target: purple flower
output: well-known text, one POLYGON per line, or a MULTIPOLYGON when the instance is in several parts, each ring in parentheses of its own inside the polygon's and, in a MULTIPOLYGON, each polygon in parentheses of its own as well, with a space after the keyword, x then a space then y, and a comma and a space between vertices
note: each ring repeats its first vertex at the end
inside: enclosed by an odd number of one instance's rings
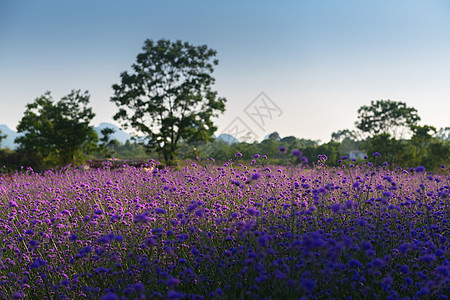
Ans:
POLYGON ((248 208, 247 211, 248 214, 252 216, 257 216, 261 213, 257 210, 252 208, 248 208))
POLYGON ((259 245, 263 248, 267 247, 270 240, 270 236, 266 235, 263 235, 257 238, 259 239, 257 240, 259 245))
POLYGON ((90 246, 87 246, 85 247, 79 251, 80 254, 84 254, 89 253, 93 250, 92 249, 90 246))
POLYGON ((154 210, 156 214, 165 214, 166 213, 166 209, 160 208, 155 208, 155 210, 154 210))
POLYGON ((436 273, 440 275, 440 276, 444 278, 448 278, 450 274, 449 266, 444 265, 440 265, 442 266, 439 266, 435 269, 436 273))
POLYGON ((373 156, 378 157, 382 156, 381 155, 379 152, 375 152, 374 154, 373 152, 373 156))
POLYGON ((340 203, 336 203, 334 204, 330 206, 332 207, 330 207, 333 212, 336 213, 337 213, 342 210, 342 205, 340 203))
POLYGON ((254 157, 256 159, 257 159, 261 156, 259 154, 255 154, 254 157))
POLYGON ((20 300, 25 298, 26 295, 25 294, 23 291, 17 291, 13 293, 12 298, 12 299, 16 300, 20 300))
POLYGON ((348 263, 349 266, 352 267, 362 268, 363 266, 358 260, 354 259, 350 259, 348 263))
POLYGON ((428 295, 430 292, 430 291, 427 287, 423 287, 422 289, 418 291, 415 295, 417 297, 428 295))
POLYGON ((62 210, 61 213, 61 214, 71 216, 71 214, 68 210, 64 209, 66 210, 62 210))
POLYGON ((179 235, 178 234, 177 238, 179 242, 184 242, 189 239, 189 235, 185 233, 183 233, 179 235))
POLYGON ((156 245, 157 244, 156 240, 152 237, 150 237, 146 239, 145 244, 147 247, 151 247, 156 245))
POLYGON ((197 248, 193 247, 191 248, 191 252, 194 256, 198 256, 200 253, 200 252, 197 248))
POLYGON ((316 282, 314 280, 307 278, 305 278, 301 280, 301 284, 304 289, 308 292, 311 293, 314 289, 316 285, 316 282))
POLYGON ((47 265, 46 261, 43 261, 43 260, 39 258, 34 261, 34 262, 30 264, 30 268, 32 269, 37 268, 39 268, 43 266, 47 265))
POLYGON ((284 154, 286 153, 287 149, 286 147, 282 146, 280 147, 279 148, 279 153, 284 154))
POLYGON ((296 149, 292 151, 292 155, 298 157, 299 157, 303 154, 302 153, 300 150, 296 149))
POLYGON ((105 235, 103 236, 98 239, 97 240, 98 243, 103 244, 108 244, 112 239, 110 235, 105 235))
POLYGON ((393 282, 393 278, 389 275, 388 275, 382 279, 381 284, 381 285, 385 291, 390 290, 391 286, 393 282))
POLYGON ((417 166, 415 170, 417 173, 421 173, 425 171, 425 167, 421 166, 418 166, 418 168, 417 166))
POLYGON ((408 285, 412 285, 413 281, 411 277, 410 278, 409 276, 405 278, 405 283, 408 285))
POLYGON ((239 153, 239 152, 235 154, 235 157, 242 157, 242 153, 239 153))
POLYGON ((174 300, 179 299, 184 297, 184 293, 178 291, 170 290, 169 290, 167 295, 167 299, 170 300, 174 300))
POLYGON ((409 272, 409 266, 407 265, 403 265, 399 267, 400 272, 404 274, 408 274, 409 272))
POLYGON ((252 174, 251 179, 252 180, 256 180, 260 178, 262 176, 258 173, 254 173, 256 174, 252 174))
POLYGON ((145 286, 140 282, 137 283, 133 285, 133 289, 138 292, 143 292, 145 290, 145 286))
POLYGON ((375 258, 372 262, 372 265, 377 268, 382 267, 384 265, 384 261, 383 260, 379 258, 375 258))
POLYGON ((419 256, 419 260, 423 261, 428 264, 429 264, 435 260, 436 260, 436 256, 432 254, 428 254, 424 255, 420 257, 419 256))
POLYGON ((172 278, 174 277, 170 278, 167 280, 167 284, 169 287, 173 287, 180 284, 180 280, 176 278, 172 278))
POLYGON ((382 194, 384 197, 389 198, 393 195, 392 194, 390 191, 384 191, 382 194))
POLYGON ((195 203, 190 205, 189 205, 186 210, 188 211, 186 212, 191 212, 195 210, 197 208, 197 204, 195 203))
POLYGON ((39 244, 40 243, 34 240, 30 240, 29 242, 30 246, 35 247, 37 247, 39 244))
POLYGON ((135 223, 148 223, 150 220, 150 218, 149 218, 147 213, 141 213, 143 214, 138 214, 134 216, 133 221, 135 223))
POLYGON ((102 295, 100 299, 103 300, 119 300, 119 299, 118 295, 112 292, 110 292, 104 295, 102 295))

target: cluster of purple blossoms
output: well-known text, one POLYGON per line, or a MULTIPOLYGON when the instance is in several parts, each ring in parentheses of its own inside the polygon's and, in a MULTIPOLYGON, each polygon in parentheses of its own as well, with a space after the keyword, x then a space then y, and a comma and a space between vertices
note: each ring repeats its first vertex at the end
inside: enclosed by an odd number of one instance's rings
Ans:
MULTIPOLYGON (((315 168, 267 165, 267 157, 256 154, 253 159, 263 159, 264 165, 229 162, 220 166, 211 160, 190 162, 176 168, 163 168, 151 159, 152 173, 145 169, 125 166, 118 169, 68 169, 37 174, 30 171, 8 175, 0 175, 0 299, 67 299, 80 298, 103 299, 248 299, 272 298, 321 299, 448 299, 450 292, 450 175, 445 166, 431 174, 422 167, 390 170, 388 165, 377 167, 366 161, 348 168, 328 167, 326 155, 320 155, 315 168)), ((295 149, 291 155, 302 159, 302 153, 295 149)), ((378 159, 380 153, 374 153, 374 159, 378 159)))

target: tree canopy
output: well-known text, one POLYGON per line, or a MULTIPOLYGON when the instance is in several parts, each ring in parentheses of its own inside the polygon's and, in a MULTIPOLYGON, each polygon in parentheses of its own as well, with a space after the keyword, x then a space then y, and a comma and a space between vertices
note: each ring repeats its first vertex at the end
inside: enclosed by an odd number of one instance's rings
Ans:
POLYGON ((358 109, 358 119, 355 123, 356 127, 362 131, 371 135, 388 134, 397 138, 402 138, 406 130, 411 130, 413 125, 414 127, 420 119, 415 108, 409 107, 403 102, 388 100, 379 100, 375 101, 371 101, 371 106, 363 106, 358 109))
POLYGON ((70 94, 61 98, 58 102, 54 102, 50 92, 47 92, 28 105, 23 117, 17 127, 18 132, 22 132, 25 134, 15 139, 21 150, 29 151, 39 156, 44 160, 59 165, 82 162, 85 154, 95 151, 97 148, 98 137, 93 127, 89 125, 95 114, 88 107, 90 96, 86 90, 83 94, 80 90, 72 90, 70 94))
POLYGON ((215 81, 211 74, 218 62, 214 57, 217 52, 205 46, 194 46, 186 42, 179 41, 173 42, 164 39, 156 42, 152 40, 145 41, 142 53, 138 54, 136 61, 132 66, 132 73, 125 72, 121 73, 121 84, 113 84, 114 96, 110 99, 118 106, 119 110, 113 118, 119 120, 127 127, 131 127, 141 134, 146 136, 145 145, 161 154, 166 161, 173 160, 180 141, 192 142, 197 141, 211 141, 213 134, 217 129, 212 120, 220 112, 224 112, 226 99, 218 96, 217 92, 211 89, 215 81))

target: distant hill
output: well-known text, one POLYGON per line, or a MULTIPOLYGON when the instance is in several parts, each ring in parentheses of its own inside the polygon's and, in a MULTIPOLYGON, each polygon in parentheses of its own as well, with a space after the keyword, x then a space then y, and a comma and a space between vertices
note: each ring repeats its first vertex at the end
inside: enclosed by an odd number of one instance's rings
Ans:
MULTIPOLYGON (((120 143, 124 144, 127 140, 131 140, 132 135, 124 131, 119 127, 113 124, 104 122, 99 124, 100 125, 93 128, 97 133, 100 139, 102 138, 101 129, 108 127, 114 129, 115 133, 111 135, 111 139, 117 139, 120 143)), ((6 139, 2 140, 1 147, 4 148, 16 149, 18 146, 18 144, 15 144, 14 141, 18 136, 23 135, 23 133, 18 133, 15 131, 10 129, 7 125, 1 124, 0 129, 2 133, 7 135, 6 139)))
POLYGON ((220 140, 225 142, 229 144, 238 143, 239 143, 239 140, 232 136, 233 135, 225 134, 221 134, 221 136, 220 134, 218 138, 217 136, 217 140, 220 140))
POLYGON ((7 125, 1 124, 0 127, 1 132, 2 130, 2 134, 6 134, 7 136, 7 138, 3 140, 2 139, 1 147, 3 148, 7 148, 14 149, 18 147, 18 145, 14 143, 15 138, 24 134, 19 134, 16 132, 10 129, 7 125))

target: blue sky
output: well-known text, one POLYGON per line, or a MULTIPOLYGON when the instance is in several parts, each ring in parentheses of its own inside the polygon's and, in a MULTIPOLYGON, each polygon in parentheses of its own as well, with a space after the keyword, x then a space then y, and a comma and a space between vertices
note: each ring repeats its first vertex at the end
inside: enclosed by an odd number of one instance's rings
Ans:
POLYGON ((26 1, 0 0, 0 123, 15 128, 23 115, 26 105, 49 89, 56 100, 74 89, 88 90, 91 95, 91 105, 96 115, 93 126, 103 122, 113 122, 112 117, 118 109, 109 100, 113 93, 112 84, 120 82, 120 73, 131 68, 146 39, 184 40, 196 45, 205 44, 216 50, 220 62, 214 73, 216 80, 215 88, 221 96, 228 98, 227 111, 217 121, 219 135, 238 117, 261 138, 276 130, 283 136, 293 135, 299 137, 328 141, 333 131, 346 128, 353 129, 358 107, 369 104, 371 100, 388 99, 406 102, 417 109, 422 119, 421 123, 441 127, 450 126, 450 1, 224 1, 220 3, 211 1, 26 1), (243 110, 263 91, 283 112, 267 120, 262 129, 255 124, 243 110))

